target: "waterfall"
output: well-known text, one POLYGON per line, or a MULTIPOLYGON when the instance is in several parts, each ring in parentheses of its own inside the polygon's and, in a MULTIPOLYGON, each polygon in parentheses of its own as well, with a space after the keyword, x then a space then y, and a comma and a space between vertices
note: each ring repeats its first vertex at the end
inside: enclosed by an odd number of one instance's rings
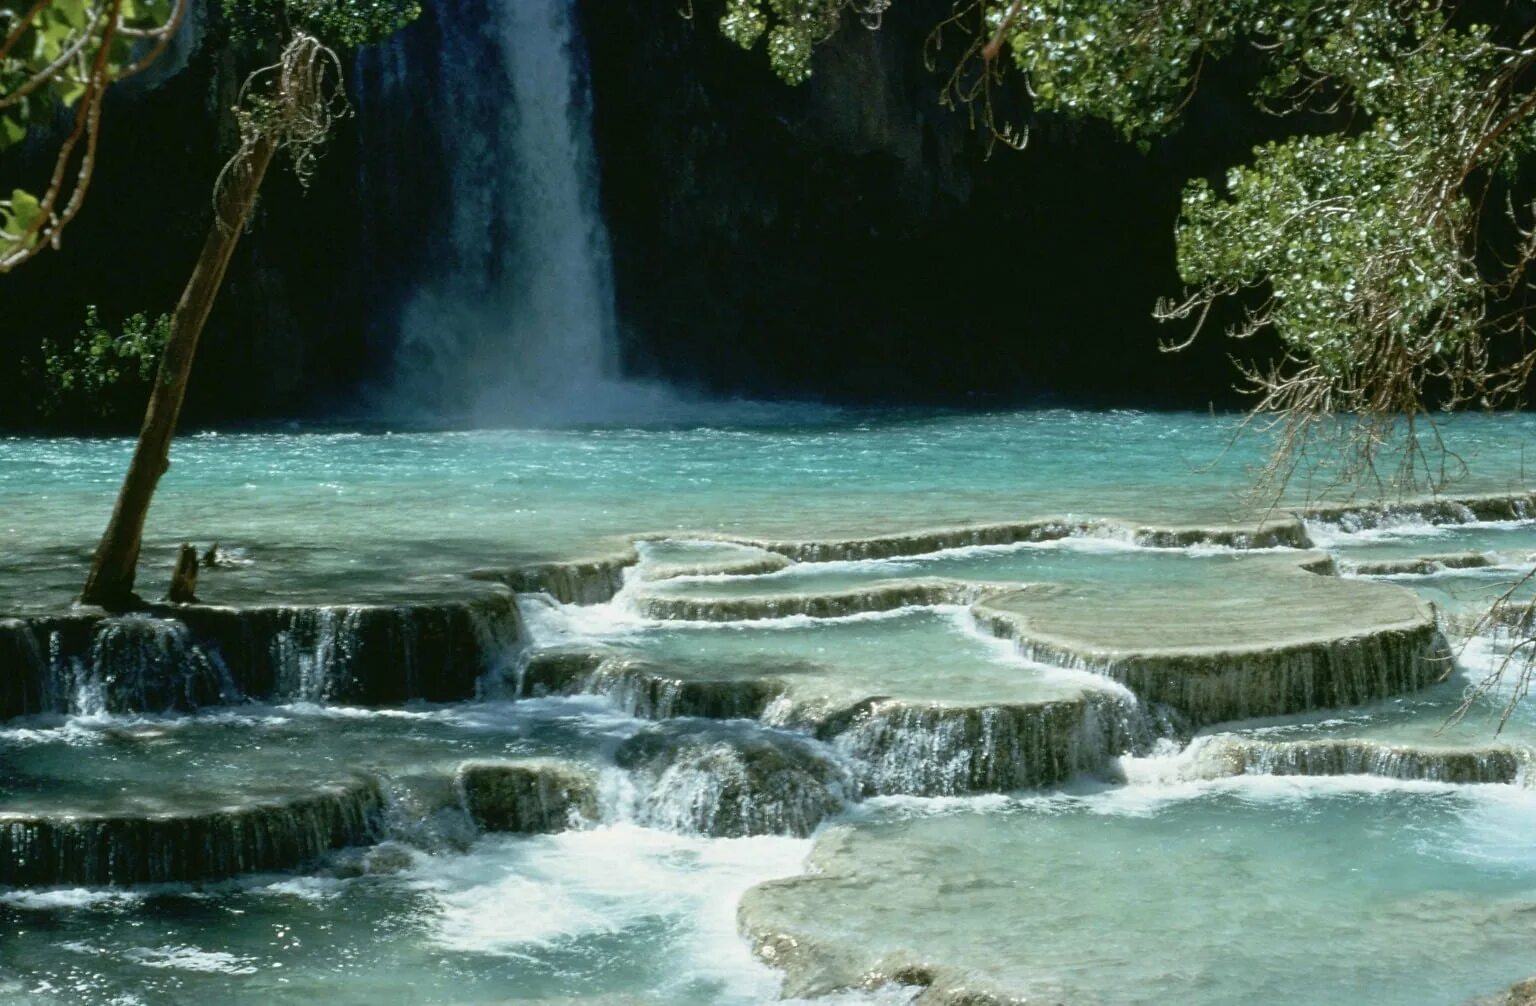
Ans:
POLYGON ((572 0, 431 0, 422 30, 364 56, 359 71, 365 115, 386 118, 418 91, 428 103, 413 125, 393 135, 376 123, 365 137, 367 171, 400 176, 361 180, 368 214, 388 214, 391 204, 409 198, 435 139, 444 177, 435 180, 442 202, 437 235, 417 235, 405 254, 428 263, 432 276, 405 278, 386 409, 484 424, 604 419, 615 407, 634 412, 636 395, 654 398, 656 394, 620 381, 608 239, 599 208, 584 48, 572 0))

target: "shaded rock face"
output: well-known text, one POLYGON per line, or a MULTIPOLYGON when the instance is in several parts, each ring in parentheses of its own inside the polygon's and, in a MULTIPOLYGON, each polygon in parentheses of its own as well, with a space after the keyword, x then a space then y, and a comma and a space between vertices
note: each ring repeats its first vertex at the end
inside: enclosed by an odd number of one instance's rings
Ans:
POLYGON ((628 739, 615 755, 617 764, 642 778, 646 791, 639 809, 640 818, 655 826, 718 837, 782 834, 808 836, 822 820, 840 810, 851 787, 847 772, 824 750, 802 738, 762 729, 727 731, 717 728, 665 723, 628 739))
POLYGON ((473 820, 485 831, 525 833, 544 833, 564 831, 577 819, 596 819, 596 778, 579 766, 557 761, 529 759, 519 760, 465 762, 457 772, 457 784, 463 805, 473 820))
POLYGON ((523 672, 522 693, 531 696, 601 694, 626 713, 644 719, 664 719, 672 717, 757 718, 784 692, 784 682, 768 675, 785 668, 767 666, 764 677, 741 674, 711 678, 684 676, 662 665, 627 656, 575 649, 547 651, 533 655, 523 672))
MULTIPOLYGON (((1238 95, 1243 67, 1214 70, 1197 94, 1183 131, 1144 156, 1100 128, 1030 117, 1017 90, 999 95, 1001 114, 1031 127, 1030 147, 1021 154, 1000 148, 989 160, 986 136, 970 130, 966 115, 938 105, 944 75, 924 67, 924 40, 952 11, 942 0, 892 4, 876 33, 849 22, 815 57, 813 78, 789 88, 772 76, 761 48, 744 53, 718 36, 718 4, 698 4, 694 20, 675 19, 641 0, 585 0, 580 4, 592 63, 596 136, 628 362, 632 369, 746 394, 811 393, 846 399, 958 400, 977 395, 1115 396, 1122 401, 1198 404, 1231 399, 1231 370, 1219 338, 1174 357, 1159 355, 1151 305, 1179 286, 1173 267, 1173 231, 1183 179, 1241 161, 1267 124, 1238 95)), ((953 35, 938 59, 952 58, 958 48, 953 35)))
MULTIPOLYGON (((131 312, 170 313, 182 291, 210 224, 213 182, 235 143, 234 101, 240 80, 216 3, 196 4, 175 48, 190 50, 184 61, 171 55, 137 80, 113 87, 107 96, 93 182, 85 206, 66 232, 61 249, 42 255, 0 280, 0 300, 7 304, 11 322, 0 328, 0 368, 15 375, 18 360, 36 355, 41 339, 69 340, 78 335, 87 303, 100 305, 102 318, 113 324, 131 312)), ((269 173, 247 234, 238 246, 198 350, 197 375, 190 384, 185 415, 190 422, 311 413, 346 388, 366 359, 366 291, 354 265, 365 237, 364 206, 355 198, 356 120, 342 120, 307 192, 286 168, 269 173)), ((39 140, 0 154, 0 176, 7 184, 36 185, 51 167, 48 144, 39 140)), ((23 426, 39 422, 27 385, 14 379, 0 399, 0 426, 23 426)), ((65 417, 62 425, 100 427, 94 416, 65 417)), ((140 417, 128 414, 113 429, 136 432, 140 417)))
POLYGON ((0 886, 121 885, 212 880, 254 871, 292 869, 332 849, 371 842, 377 835, 381 802, 378 785, 369 779, 354 784, 286 800, 254 803, 210 811, 154 816, 0 815, 0 886))
MULTIPOLYGON (((909 401, 1042 394, 1114 401, 1195 405, 1232 398, 1227 346, 1214 337, 1175 357, 1158 354, 1153 301, 1176 290, 1172 234, 1182 180, 1236 163, 1271 124, 1249 107, 1227 68, 1209 72, 1180 134, 1143 155, 1099 127, 1032 120, 1029 151, 988 156, 985 139, 937 101, 942 77, 922 65, 922 40, 951 9, 938 0, 893 4, 877 33, 851 23, 817 55, 815 77, 799 89, 778 82, 760 50, 746 54, 718 35, 718 4, 701 4, 694 20, 639 0, 578 0, 594 94, 596 144, 628 370, 727 392, 909 401)), ((269 177, 249 235, 240 243, 202 345, 186 417, 192 422, 321 412, 388 378, 406 299, 446 262, 441 212, 456 205, 440 119, 496 106, 501 69, 488 62, 484 91, 455 94, 440 83, 444 25, 489 23, 487 0, 435 0, 395 42, 352 59, 347 75, 360 115, 340 123, 306 193, 285 170, 269 177)), ((42 338, 75 335, 88 297, 109 319, 172 308, 208 225, 208 193, 234 133, 229 109, 239 80, 218 11, 209 9, 180 71, 110 95, 93 193, 64 246, 0 281, 0 295, 15 322, 0 332, 0 362, 10 368, 42 338)), ((0 175, 27 184, 47 169, 40 153, 6 152, 0 175)), ((27 404, 0 396, 0 424, 34 421, 27 404)), ((1005 115, 1019 105, 1019 95, 1002 95, 1005 115)))
POLYGON ((102 713, 182 711, 244 699, 298 700, 383 706, 418 699, 448 701, 474 697, 481 675, 505 660, 521 639, 521 624, 512 596, 498 591, 470 601, 387 606, 311 606, 244 608, 182 606, 122 617, 80 614, 24 619, 0 619, 0 718, 52 712, 102 713))

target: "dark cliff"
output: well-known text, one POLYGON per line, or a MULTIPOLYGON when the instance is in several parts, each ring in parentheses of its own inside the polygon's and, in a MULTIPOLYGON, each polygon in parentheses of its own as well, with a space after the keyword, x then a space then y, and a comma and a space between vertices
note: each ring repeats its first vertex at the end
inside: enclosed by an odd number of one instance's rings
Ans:
MULTIPOLYGON (((1182 179, 1239 160, 1263 124, 1240 97, 1242 83, 1213 79, 1195 100, 1185 130, 1143 154, 1096 127, 1032 119, 1029 149, 986 156, 986 138, 937 101, 941 79, 922 65, 922 40, 949 5, 922 0, 895 5, 878 33, 851 24, 817 56, 815 77, 798 89, 777 82, 761 52, 743 53, 720 37, 713 23, 635 0, 580 0, 595 100, 594 124, 627 369, 729 394, 795 396, 859 402, 1030 402, 1186 406, 1233 402, 1230 346, 1214 334, 1183 355, 1160 355, 1150 309, 1158 296, 1176 292, 1171 237, 1182 179)), ((457 96, 433 93, 432 57, 440 12, 473 19, 476 0, 443 1, 410 28, 394 52, 411 61, 412 94, 384 90, 367 53, 354 66, 359 112, 333 140, 307 193, 286 172, 270 180, 253 227, 238 251, 198 361, 188 415, 192 422, 313 416, 356 410, 358 390, 388 371, 401 292, 434 273, 441 251, 434 224, 453 197, 427 121, 456 114, 457 96)), ((97 183, 65 246, 0 279, 0 424, 29 421, 19 362, 43 338, 76 332, 86 302, 100 304, 106 317, 171 309, 207 224, 210 186, 232 132, 227 112, 236 78, 216 19, 211 19, 185 67, 158 85, 113 96, 108 109, 97 183)), ((14 153, 0 164, 5 179, 24 178, 29 166, 14 153)))

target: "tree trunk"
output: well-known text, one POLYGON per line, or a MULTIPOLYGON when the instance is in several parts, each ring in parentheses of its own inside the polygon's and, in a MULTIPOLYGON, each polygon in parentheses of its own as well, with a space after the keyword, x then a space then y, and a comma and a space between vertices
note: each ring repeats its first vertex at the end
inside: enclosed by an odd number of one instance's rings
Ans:
POLYGON ((133 589, 147 511, 159 480, 169 466, 169 449, 176 428, 197 345, 233 252, 244 229, 276 147, 275 140, 262 135, 239 162, 231 166, 216 197, 215 217, 195 266, 171 320, 168 340, 161 358, 138 441, 110 521, 96 551, 80 602, 116 609, 135 607, 141 604, 133 589))

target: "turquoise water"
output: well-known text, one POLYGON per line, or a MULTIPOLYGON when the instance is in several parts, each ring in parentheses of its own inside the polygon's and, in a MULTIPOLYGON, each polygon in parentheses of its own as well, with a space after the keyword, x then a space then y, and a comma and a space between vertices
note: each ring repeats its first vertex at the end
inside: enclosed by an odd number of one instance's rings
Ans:
POLYGON ((1531 972, 1536 934, 1536 870, 1528 836, 1536 804, 1488 788, 1461 793, 1442 788, 1248 778, 1207 784, 1033 797, 949 813, 905 813, 900 807, 824 837, 815 855, 818 874, 750 894, 743 913, 749 922, 827 946, 853 975, 889 960, 958 968, 958 980, 1050 1002, 1146 1003, 1445 1004, 1496 991, 1531 972))
MULTIPOLYGON (((464 758, 560 756, 594 769, 601 780, 599 821, 562 835, 523 837, 394 828, 374 853, 344 850, 295 874, 156 889, 0 891, 0 999, 22 1003, 491 1003, 517 1001, 750 1005, 774 1000, 782 982, 737 932, 736 906, 754 884, 801 873, 815 841, 777 836, 725 840, 646 827, 635 814, 637 780, 615 764, 615 748, 649 726, 598 696, 510 701, 507 681, 487 680, 476 702, 379 710, 243 705, 185 715, 50 717, 0 724, 0 811, 159 812, 255 799, 368 771, 392 780, 448 776, 464 758)), ((1155 751, 1055 792, 852 803, 824 835, 856 835, 857 849, 814 854, 868 880, 842 900, 786 903, 855 957, 921 946, 970 973, 1091 1001, 1451 1004, 1536 972, 1536 792, 1521 785, 1456 786, 1356 778, 1202 778, 1172 734, 1155 751)), ((301 432, 200 435, 182 440, 151 514, 141 589, 161 591, 178 542, 219 543, 228 563, 205 572, 199 593, 210 602, 402 599, 451 595, 467 569, 610 553, 647 534, 819 539, 1054 516, 1177 525, 1255 522, 1261 512, 1247 495, 1262 444, 1228 445, 1232 420, 1192 415, 1036 412, 986 415, 855 415, 740 427, 383 434, 301 432)), ((1034 664, 981 630, 960 601, 851 614, 679 622, 645 615, 642 600, 816 596, 921 578, 1051 586, 1107 626, 1166 597, 1166 622, 1284 602, 1265 572, 1297 561, 1294 549, 1248 555, 1212 545, 1151 551, 1112 527, 1060 541, 799 565, 756 575, 673 576, 692 561, 761 560, 755 551, 670 543, 650 547, 613 602, 582 606, 523 598, 533 648, 591 646, 715 681, 774 674, 805 705, 885 699, 936 708, 1063 699, 1098 690, 1128 703, 1127 691, 1092 673, 1034 664)), ((0 614, 63 607, 76 590, 127 460, 126 441, 0 439, 0 614)), ((1439 527, 1404 521, 1356 533, 1314 524, 1313 538, 1343 564, 1470 550, 1495 555, 1498 568, 1386 579, 1438 603, 1475 611, 1536 549, 1536 522, 1439 527)), ((1496 645, 1477 639, 1450 684, 1368 706, 1208 729, 1277 741, 1337 738, 1445 748, 1491 744, 1498 695, 1455 731, 1440 731, 1466 685, 1491 665, 1496 645)), ((1451 437, 1474 470, 1451 493, 1527 488, 1523 458, 1536 418, 1473 418, 1453 424, 1451 437)), ((908 758, 977 742, 959 729, 889 748, 908 758)), ((1501 742, 1536 749, 1536 721, 1524 707, 1501 742)), ((1292 502, 1339 495, 1323 477, 1294 485, 1292 502)), ((908 1002, 912 989, 850 994, 851 1001, 908 1002)), ((732 733, 788 729, 769 722, 725 724, 732 733)))
MULTIPOLYGON (((209 574, 204 593, 238 599, 366 589, 369 581, 410 579, 493 563, 605 551, 632 534, 689 530, 796 538, 866 535, 885 531, 1062 514, 1179 523, 1254 519, 1247 493, 1264 452, 1254 437, 1231 446, 1235 420, 1197 415, 1050 411, 972 415, 854 415, 810 425, 391 434, 333 433, 200 434, 178 441, 146 531, 145 589, 167 583, 178 542, 220 543, 250 565, 209 574)), ((127 440, 0 439, 0 595, 18 604, 60 603, 74 594, 110 509, 132 446, 127 440)), ((1506 490, 1520 483, 1536 418, 1471 416, 1452 425, 1448 438, 1474 470, 1455 487, 1463 491, 1506 490)), ((1335 495, 1328 472, 1292 485, 1296 498, 1335 495)))

